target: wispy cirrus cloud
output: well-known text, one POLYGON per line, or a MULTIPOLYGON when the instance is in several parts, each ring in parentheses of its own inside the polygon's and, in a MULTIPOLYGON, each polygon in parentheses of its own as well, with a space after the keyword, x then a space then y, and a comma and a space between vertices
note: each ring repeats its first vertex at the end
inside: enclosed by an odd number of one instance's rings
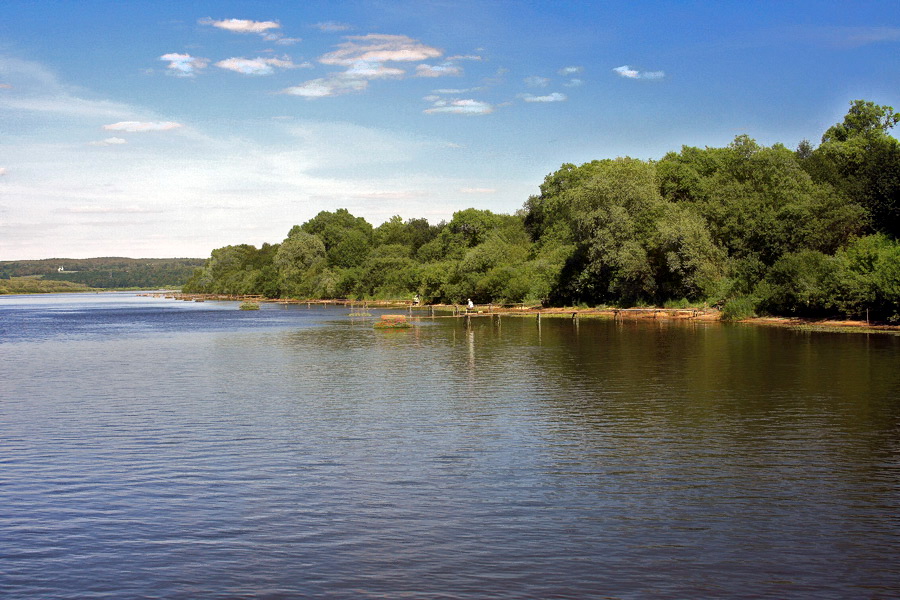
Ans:
POLYGON ((582 66, 567 66, 558 70, 558 74, 564 77, 570 77, 569 81, 562 85, 571 88, 580 86, 584 83, 582 79, 574 77, 572 76, 582 73, 584 69, 582 66))
POLYGON ((256 21, 240 19, 234 19, 216 20, 208 17, 199 20, 198 23, 204 25, 208 25, 228 31, 236 33, 247 34, 262 34, 267 32, 272 29, 280 29, 281 25, 277 22, 273 21, 256 21))
POLYGON ((889 42, 900 42, 900 27, 835 27, 831 28, 823 28, 822 32, 823 36, 836 45, 855 47, 874 43, 889 42))
POLYGON ((484 90, 484 87, 472 87, 474 88, 460 89, 446 88, 436 89, 431 92, 434 94, 459 95, 484 90))
POLYGON ((653 80, 662 79, 666 74, 662 71, 658 71, 644 72, 634 69, 628 65, 624 65, 611 70, 622 77, 630 79, 646 79, 653 80))
POLYGON ((844 49, 855 48, 872 44, 883 43, 900 42, 900 27, 890 26, 838 26, 801 25, 775 28, 767 31, 761 35, 756 35, 752 40, 746 41, 745 45, 755 46, 760 44, 781 43, 785 42, 792 43, 797 42, 819 44, 844 49))
POLYGON ((167 131, 177 129, 184 126, 180 123, 168 121, 160 122, 121 121, 116 123, 104 125, 102 129, 112 131, 137 132, 162 131, 167 131))
POLYGON ((7 173, 7 168, 3 167, 0 167, 0 176, 5 176, 7 173))
POLYGON ((4 83, 0 83, 0 89, 13 89, 13 86, 10 84, 4 83))
POLYGON ((401 77, 407 73, 402 69, 391 67, 387 67, 379 63, 358 62, 352 65, 344 72, 337 75, 349 79, 362 79, 366 80, 371 79, 396 78, 401 77))
POLYGON ((440 99, 433 101, 432 107, 423 111, 425 114, 441 114, 441 113, 473 116, 489 114, 493 112, 494 107, 489 103, 472 99, 461 99, 449 100, 440 99))
POLYGON ((437 58, 444 54, 441 50, 424 44, 412 38, 403 35, 369 34, 362 36, 348 36, 338 49, 323 55, 319 60, 322 64, 348 66, 361 62, 372 63, 395 62, 414 62, 437 58))
POLYGON ((336 96, 354 92, 359 92, 365 90, 368 85, 368 81, 361 79, 353 79, 336 76, 321 78, 309 80, 298 85, 281 90, 283 94, 293 95, 312 99, 336 96))
POLYGON ((96 141, 88 143, 89 145, 96 146, 109 146, 122 145, 127 144, 127 140, 121 138, 115 137, 111 137, 103 140, 96 141))
POLYGON ((159 57, 159 60, 169 62, 167 66, 167 73, 179 77, 194 77, 197 72, 205 68, 210 63, 208 59, 198 57, 194 57, 188 54, 174 53, 168 53, 159 57))
POLYGON ((18 120, 27 114, 42 118, 54 117, 68 119, 72 117, 114 119, 125 119, 134 116, 133 109, 128 105, 118 102, 90 97, 89 93, 82 88, 61 83, 55 73, 38 63, 21 59, 0 55, 0 77, 5 81, 3 89, 8 90, 16 89, 15 93, 0 93, 0 115, 8 113, 18 120))
POLYGON ((497 192, 497 189, 493 188, 470 187, 460 188, 459 191, 460 193, 469 194, 492 194, 497 192))
POLYGON ((435 65, 421 64, 416 67, 415 74, 418 77, 431 77, 454 76, 460 76, 463 72, 462 67, 453 64, 449 62, 446 62, 440 65, 435 65))
POLYGON ((285 69, 308 68, 312 66, 310 63, 295 64, 289 57, 277 58, 265 58, 261 57, 252 59, 248 59, 239 57, 233 57, 215 63, 216 67, 248 75, 269 75, 274 73, 276 68, 281 69, 285 69))
POLYGON ((325 77, 313 79, 282 90, 282 93, 304 97, 311 99, 341 95, 366 90, 370 80, 379 79, 401 78, 406 75, 406 71, 396 66, 388 66, 384 63, 401 62, 415 62, 441 56, 443 52, 407 36, 398 35, 368 34, 363 36, 346 36, 344 42, 338 45, 338 49, 323 55, 317 61, 323 64, 345 67, 344 71, 329 74, 325 77))
POLYGON ((323 32, 338 32, 351 30, 353 28, 351 25, 332 21, 324 22, 317 23, 312 26, 323 32))
POLYGON ((534 103, 541 103, 562 102, 567 100, 569 98, 564 94, 555 92, 547 95, 537 96, 530 94, 523 94, 518 97, 522 98, 525 102, 534 103))
POLYGON ((216 20, 208 17, 198 20, 198 24, 207 25, 235 33, 244 34, 258 34, 266 41, 285 46, 301 42, 301 38, 297 38, 287 37, 282 33, 278 31, 271 31, 280 29, 281 25, 276 21, 257 21, 241 19, 232 19, 216 20))
POLYGON ((266 41, 272 42, 277 45, 286 46, 295 44, 301 42, 303 38, 297 38, 287 37, 280 33, 268 33, 262 34, 262 38, 266 41))
POLYGON ((75 214, 117 215, 122 214, 150 214, 163 212, 158 209, 148 209, 137 206, 122 206, 102 205, 93 204, 91 205, 82 205, 67 207, 61 210, 64 212, 75 214))
POLYGON ((524 79, 525 84, 531 87, 547 87, 551 81, 548 78, 537 76, 531 76, 524 79))
POLYGON ((361 192, 353 195, 354 198, 362 199, 381 200, 410 200, 419 198, 429 195, 425 192, 416 190, 403 190, 399 191, 375 191, 361 192))

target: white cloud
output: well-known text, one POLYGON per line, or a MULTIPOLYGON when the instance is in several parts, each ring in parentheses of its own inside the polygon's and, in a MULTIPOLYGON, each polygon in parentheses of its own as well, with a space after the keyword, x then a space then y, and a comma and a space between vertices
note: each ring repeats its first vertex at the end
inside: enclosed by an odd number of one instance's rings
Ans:
POLYGON ((201 70, 207 66, 209 61, 204 58, 194 57, 188 54, 172 53, 168 53, 159 57, 159 60, 170 62, 167 66, 170 74, 181 77, 193 77, 197 71, 201 70))
POLYGON ((148 214, 162 212, 154 209, 145 209, 138 206, 127 206, 123 207, 107 205, 82 205, 78 206, 73 206, 63 209, 63 212, 75 214, 148 214))
MULTIPOLYGON (((882 26, 826 26, 804 25, 802 26, 791 26, 775 29, 769 32, 765 38, 767 42, 803 42, 819 44, 823 44, 842 49, 858 47, 871 44, 896 42, 900 41, 900 27, 882 26)), ((759 35, 754 41, 758 43, 759 35)))
POLYGON ((0 89, 12 89, 13 87, 11 84, 1 83, 0 84, 0 89))
POLYGON ((531 76, 524 79, 524 81, 528 86, 533 87, 545 87, 549 84, 550 80, 547 78, 536 76, 531 76))
POLYGON ((363 79, 354 79, 344 78, 337 75, 329 77, 314 79, 305 82, 297 86, 289 87, 281 92, 285 94, 305 97, 310 99, 335 96, 349 93, 362 91, 366 89, 368 85, 367 81, 363 79))
MULTIPOLYGON (((448 220, 454 211, 466 208, 466 197, 457 190, 468 185, 499 188, 498 194, 483 196, 493 211, 519 205, 534 187, 533 181, 484 179, 470 173, 480 149, 451 150, 455 145, 427 136, 327 122, 310 123, 297 117, 288 123, 249 116, 241 130, 255 137, 243 137, 232 128, 221 137, 205 134, 191 124, 179 128, 174 116, 157 113, 150 108, 100 100, 88 90, 60 83, 55 74, 40 65, 21 63, 16 71, 0 56, 0 81, 15 85, 15 93, 0 92, 0 123, 14 124, 13 135, 5 137, 0 147, 0 185, 6 210, 0 225, 0 256, 11 258, 43 258, 49 256, 208 256, 211 249, 232 243, 278 242, 293 225, 313 217, 317 212, 342 206, 375 224, 395 214, 448 220), (28 102, 28 111, 10 106, 12 100, 28 102), (110 135, 127 140, 128 145, 117 144, 110 135), (93 139, 110 146, 87 146, 93 139)), ((365 87, 368 80, 326 76, 324 88, 345 90, 365 87)), ((485 113, 491 105, 456 100, 452 110, 470 114, 485 113)))
POLYGON ((459 192, 467 194, 492 194, 498 191, 494 188, 474 188, 469 187, 465 188, 460 188, 459 192))
POLYGON ((301 42, 301 38, 286 37, 283 33, 269 30, 280 29, 280 24, 276 21, 258 21, 235 19, 229 19, 218 21, 209 18, 199 19, 198 23, 205 25, 209 25, 232 32, 242 34, 259 34, 263 40, 283 46, 292 45, 301 42))
POLYGON ((182 127, 182 124, 174 122, 150 122, 128 121, 123 121, 111 124, 104 125, 102 129, 113 131, 137 132, 158 131, 166 131, 176 129, 182 127))
POLYGON ((619 75, 626 78, 639 78, 640 73, 636 70, 632 69, 627 65, 625 65, 618 67, 614 68, 613 71, 619 75))
POLYGON ((133 111, 125 105, 111 101, 99 100, 91 100, 73 96, 63 91, 58 91, 53 95, 46 95, 5 99, 0 100, 0 108, 41 113, 52 113, 63 116, 118 118, 133 116, 133 111))
POLYGON ((455 56, 448 57, 446 61, 458 61, 462 60, 481 61, 483 57, 476 55, 453 55, 455 56))
POLYGON ((340 74, 340 77, 351 79, 368 79, 395 78, 405 76, 405 71, 398 68, 386 67, 378 63, 372 63, 360 61, 349 67, 344 73, 340 74))
POLYGON ((410 200, 423 197, 428 195, 426 192, 413 190, 407 191, 376 191, 362 192, 354 195, 353 198, 379 200, 410 200))
POLYGON ((291 59, 287 57, 281 59, 275 58, 261 58, 250 59, 234 57, 214 63, 216 67, 249 75, 268 75, 274 73, 274 68, 291 69, 312 66, 307 63, 298 65, 293 63, 291 59))
POLYGON ((0 55, 0 79, 12 82, 7 84, 11 90, 15 85, 16 93, 12 94, 4 93, 0 95, 0 112, 10 112, 13 119, 20 119, 29 113, 42 119, 57 117, 68 119, 72 117, 89 118, 122 119, 132 117, 134 113, 132 108, 122 103, 85 97, 89 95, 86 90, 74 86, 61 84, 55 73, 38 63, 0 55))
POLYGON ((218 21, 208 18, 198 20, 199 24, 208 25, 236 33, 250 33, 261 34, 266 32, 270 29, 280 29, 280 24, 273 21, 257 21, 237 19, 229 19, 218 21))
POLYGON ((122 145, 127 143, 126 139, 115 137, 111 137, 103 140, 91 142, 90 141, 89 145, 96 146, 103 146, 122 145))
POLYGON ((303 40, 300 38, 294 38, 286 37, 280 33, 276 32, 274 33, 266 33, 262 34, 262 38, 266 41, 273 42, 278 45, 283 45, 283 46, 296 44, 303 40))
POLYGON ((563 102, 567 100, 567 95, 555 92, 548 95, 536 96, 529 94, 519 95, 525 102, 536 103, 563 102))
POLYGON ((462 89, 444 88, 432 90, 432 93, 437 94, 457 94, 455 95, 463 94, 475 91, 480 91, 484 88, 477 87, 475 88, 462 89))
POLYGON ((845 27, 843 28, 834 28, 836 33, 841 34, 844 39, 845 43, 855 46, 881 42, 893 42, 900 41, 900 27, 845 27))
POLYGON ((564 76, 569 76, 581 73, 583 71, 583 67, 579 66, 568 66, 559 70, 557 74, 564 76))
POLYGON ((418 41, 403 35, 370 34, 363 36, 349 36, 345 38, 347 41, 339 45, 339 49, 323 55, 318 61, 324 64, 350 66, 358 62, 379 63, 391 61, 400 62, 421 61, 442 56, 443 52, 435 48, 425 45, 418 41))
MULTIPOLYGON (((383 64, 390 62, 405 62, 418 61, 439 56, 443 53, 406 36, 395 35, 370 34, 363 36, 349 36, 337 49, 318 58, 319 63, 346 67, 345 71, 330 74, 324 77, 310 80, 283 90, 282 93, 310 98, 322 98, 367 90, 369 80, 405 77, 406 73, 404 69, 383 64)), ((437 76, 441 74, 453 74, 462 70, 451 65, 436 67, 428 65, 419 65, 417 76, 437 76)))
POLYGON ((333 32, 346 31, 352 29, 352 25, 331 21, 326 22, 322 22, 318 23, 313 26, 321 31, 326 32, 333 32))
POLYGON ((634 79, 662 79, 665 75, 663 71, 643 72, 634 69, 627 65, 622 66, 611 69, 619 75, 625 78, 634 79))
POLYGON ((495 108, 488 103, 471 99, 459 99, 455 100, 439 100, 435 102, 431 108, 424 110, 425 113, 430 114, 444 113, 468 115, 482 115, 492 113, 495 108))
POLYGON ((7 169, 4 167, 0 167, 0 176, 5 176, 7 173, 7 169))
POLYGON ((448 62, 440 65, 435 65, 421 64, 416 67, 416 77, 422 77, 460 76, 464 70, 460 67, 452 64, 448 62))
POLYGON ((577 78, 573 78, 568 81, 569 82, 562 84, 566 87, 577 87, 582 86, 583 82, 582 80, 577 78))

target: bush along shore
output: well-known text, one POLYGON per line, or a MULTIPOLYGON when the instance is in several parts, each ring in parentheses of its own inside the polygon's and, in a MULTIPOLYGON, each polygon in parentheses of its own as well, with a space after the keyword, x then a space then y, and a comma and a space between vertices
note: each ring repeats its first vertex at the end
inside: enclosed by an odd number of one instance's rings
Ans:
POLYGON ((246 304, 253 304, 257 310, 264 303, 306 306, 310 308, 317 306, 341 307, 348 310, 348 317, 376 318, 382 316, 370 310, 403 310, 410 320, 453 318, 467 320, 490 318, 499 320, 508 317, 532 317, 539 322, 543 319, 567 319, 576 323, 583 319, 607 319, 627 321, 704 323, 731 322, 755 325, 784 327, 805 330, 844 332, 900 334, 900 324, 890 324, 857 320, 817 319, 796 317, 750 317, 730 320, 721 309, 706 306, 686 307, 551 307, 523 304, 494 304, 474 305, 470 308, 465 304, 435 304, 425 305, 403 300, 381 300, 266 298, 255 295, 204 294, 176 292, 154 292, 140 295, 186 301, 222 301, 241 302, 240 309, 246 304))
POLYGON ((517 214, 507 215, 472 208, 456 212, 450 221, 431 225, 427 220, 395 217, 377 227, 343 209, 322 212, 303 224, 294 226, 281 243, 216 248, 183 288, 184 292, 286 298, 375 300, 417 297, 422 304, 521 304, 546 308, 573 306, 661 307, 655 310, 714 309, 720 318, 736 321, 757 317, 854 320, 882 324, 900 323, 900 143, 889 133, 900 119, 892 108, 856 99, 843 120, 826 130, 817 146, 805 141, 794 150, 779 144, 766 147, 743 135, 724 148, 684 147, 657 160, 644 161, 627 157, 564 165, 546 178, 517 214))

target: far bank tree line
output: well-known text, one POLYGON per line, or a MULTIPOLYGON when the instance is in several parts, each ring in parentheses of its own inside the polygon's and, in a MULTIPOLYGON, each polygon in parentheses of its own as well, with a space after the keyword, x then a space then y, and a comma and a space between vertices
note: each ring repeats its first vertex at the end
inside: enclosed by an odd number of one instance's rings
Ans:
POLYGON ((893 108, 855 100, 843 121, 826 130, 818 147, 804 141, 795 151, 778 143, 768 148, 743 135, 724 148, 685 147, 654 162, 624 158, 591 161, 579 166, 567 164, 545 178, 538 195, 532 196, 514 216, 472 208, 456 212, 450 221, 432 225, 425 220, 393 218, 377 227, 343 209, 327 211, 292 229, 280 244, 228 246, 214 250, 203 268, 196 271, 184 289, 195 293, 261 294, 268 297, 386 299, 420 297, 425 302, 534 303, 548 305, 654 305, 705 304, 723 306, 729 316, 748 316, 754 312, 783 315, 900 318, 900 143, 888 133, 900 119, 893 108))
POLYGON ((203 259, 180 258, 164 259, 137 259, 117 257, 102 257, 86 259, 63 259, 59 258, 36 260, 0 261, 0 294, 4 289, 53 290, 66 289, 67 286, 39 285, 35 284, 22 286, 26 283, 21 281, 16 285, 7 282, 12 278, 37 277, 44 281, 69 282, 92 288, 110 289, 123 288, 144 288, 179 287, 188 280, 197 268, 205 264, 203 259))

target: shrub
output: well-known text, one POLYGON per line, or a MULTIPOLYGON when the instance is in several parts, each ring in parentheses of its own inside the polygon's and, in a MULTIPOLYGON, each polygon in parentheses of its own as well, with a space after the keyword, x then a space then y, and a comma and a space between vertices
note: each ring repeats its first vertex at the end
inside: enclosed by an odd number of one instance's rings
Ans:
POLYGON ((737 321, 751 318, 756 316, 756 310, 757 300, 751 296, 740 296, 727 301, 723 307, 721 314, 722 320, 729 321, 737 321))

